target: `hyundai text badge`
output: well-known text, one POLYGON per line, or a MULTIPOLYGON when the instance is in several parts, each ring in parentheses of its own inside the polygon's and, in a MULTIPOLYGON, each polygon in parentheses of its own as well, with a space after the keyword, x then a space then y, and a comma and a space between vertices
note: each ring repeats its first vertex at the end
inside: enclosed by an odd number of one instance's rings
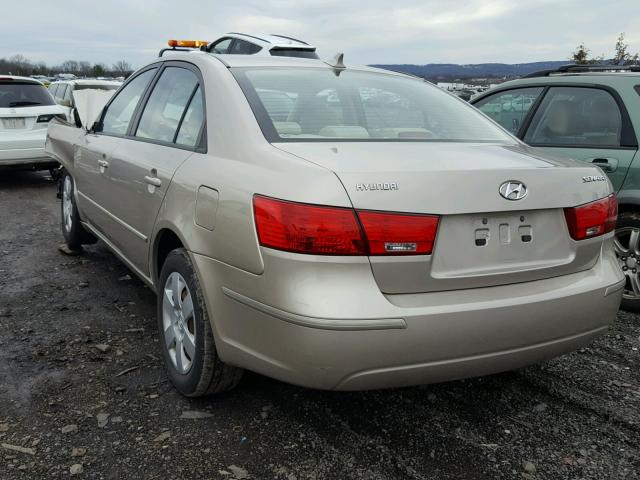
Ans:
POLYGON ((521 182, 514 180, 510 180, 505 182, 500 186, 499 191, 500 195, 504 198, 511 201, 520 200, 526 197, 528 193, 527 187, 521 182))

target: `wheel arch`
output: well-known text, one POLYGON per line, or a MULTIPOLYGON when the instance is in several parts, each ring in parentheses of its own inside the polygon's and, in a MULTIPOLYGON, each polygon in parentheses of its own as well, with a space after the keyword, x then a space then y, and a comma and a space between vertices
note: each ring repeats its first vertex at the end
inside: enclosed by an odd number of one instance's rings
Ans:
POLYGON ((167 222, 157 226, 156 232, 153 238, 152 248, 150 262, 150 269, 151 277, 156 288, 162 267, 169 253, 176 248, 184 248, 188 250, 187 244, 183 236, 179 233, 179 229, 167 222))
POLYGON ((618 204, 619 212, 640 211, 640 190, 622 190, 617 193, 618 204))

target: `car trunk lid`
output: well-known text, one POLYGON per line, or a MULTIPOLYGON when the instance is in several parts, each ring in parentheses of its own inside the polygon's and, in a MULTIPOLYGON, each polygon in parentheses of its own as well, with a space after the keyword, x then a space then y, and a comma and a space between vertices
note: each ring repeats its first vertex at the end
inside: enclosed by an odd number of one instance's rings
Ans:
POLYGON ((432 255, 370 256, 371 264, 377 282, 384 293, 407 293, 463 289, 528 281, 571 273, 589 268, 597 261, 603 239, 599 238, 575 242, 568 234, 563 208, 584 204, 609 195, 611 186, 598 169, 581 163, 543 157, 536 150, 520 145, 472 144, 437 142, 306 142, 289 142, 276 145, 281 149, 332 170, 339 177, 356 209, 413 213, 436 214, 441 216, 434 248, 432 255), (522 182, 529 193, 519 201, 508 200, 499 194, 500 185, 509 181, 522 182))

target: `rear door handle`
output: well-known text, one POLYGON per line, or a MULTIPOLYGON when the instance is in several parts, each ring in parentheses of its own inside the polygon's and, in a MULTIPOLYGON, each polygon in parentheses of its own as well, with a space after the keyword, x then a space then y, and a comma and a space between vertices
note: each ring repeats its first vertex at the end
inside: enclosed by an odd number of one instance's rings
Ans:
POLYGON ((162 183, 160 179, 156 177, 146 176, 145 175, 144 179, 146 183, 155 187, 161 187, 162 183))
POLYGON ((602 168, 603 171, 608 172, 612 172, 616 171, 618 164, 618 160, 613 158, 595 158, 591 160, 591 163, 595 164, 602 168))

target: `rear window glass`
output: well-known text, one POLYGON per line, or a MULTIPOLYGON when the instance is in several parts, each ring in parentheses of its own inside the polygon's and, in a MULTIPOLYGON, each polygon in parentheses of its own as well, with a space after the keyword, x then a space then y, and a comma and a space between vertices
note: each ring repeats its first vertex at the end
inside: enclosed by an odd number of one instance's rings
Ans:
POLYGON ((95 90, 105 90, 109 91, 118 89, 120 85, 108 85, 104 84, 102 85, 75 85, 74 87, 74 91, 90 89, 95 90))
POLYGON ((273 56, 292 57, 305 58, 318 59, 319 57, 316 52, 312 50, 308 50, 292 48, 275 48, 270 50, 270 54, 273 56))
POLYGON ((423 141, 514 142, 512 138, 471 106, 428 83, 414 79, 384 73, 344 71, 337 75, 333 70, 316 68, 263 68, 259 69, 234 69, 233 72, 247 96, 258 121, 267 139, 272 142, 285 141, 307 142, 336 140, 369 141, 423 141))
POLYGON ((6 82, 0 81, 0 108, 15 108, 46 105, 54 105, 53 99, 46 88, 43 85, 30 83, 22 83, 14 81, 6 82))

